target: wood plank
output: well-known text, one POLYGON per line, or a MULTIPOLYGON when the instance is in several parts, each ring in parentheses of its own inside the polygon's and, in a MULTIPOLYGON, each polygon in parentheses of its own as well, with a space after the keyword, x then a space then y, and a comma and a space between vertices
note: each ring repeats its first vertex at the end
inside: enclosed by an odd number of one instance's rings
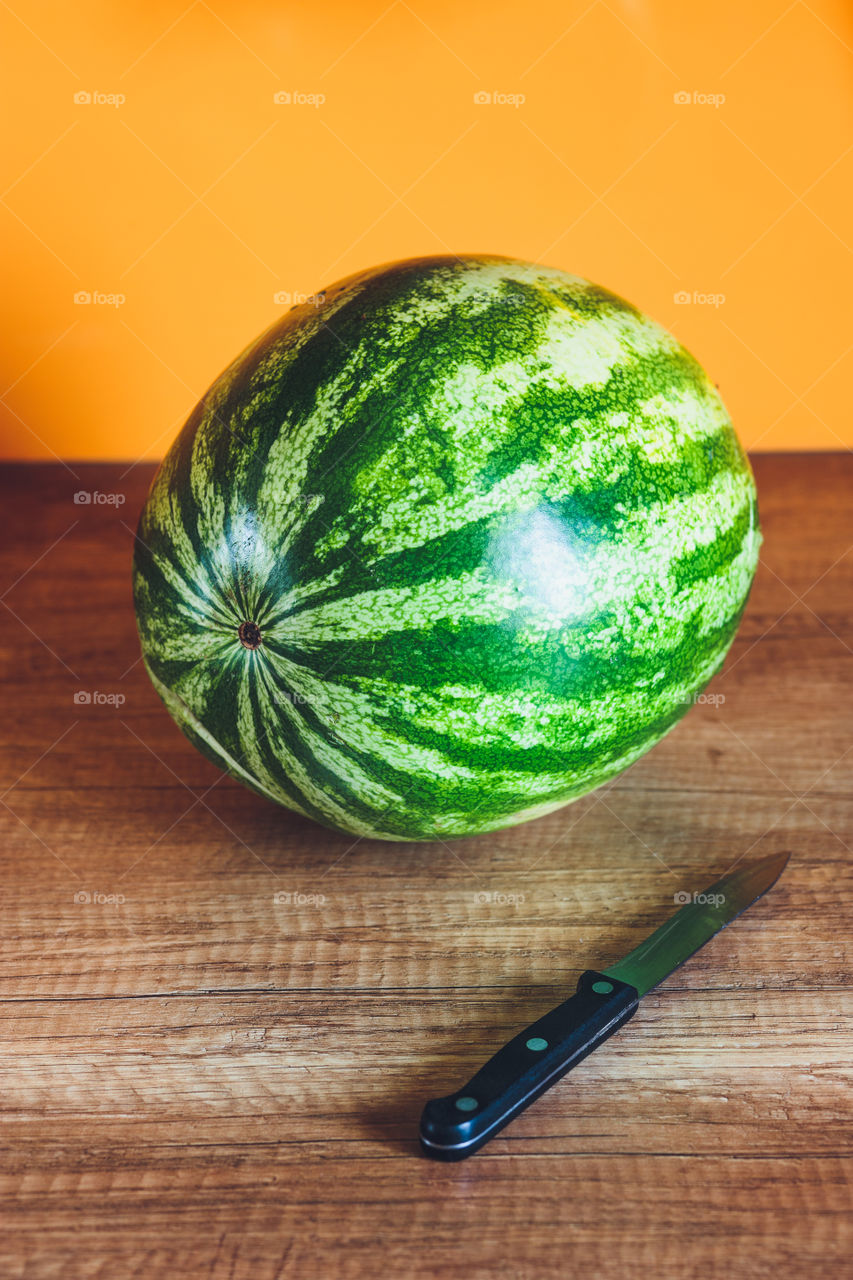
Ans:
POLYGON ((346 838, 281 810, 223 777, 183 739, 151 690, 139 658, 128 578, 132 532, 153 468, 109 465, 7 467, 2 476, 0 672, 6 714, 0 736, 0 871, 5 889, 0 967, 1 1275, 15 1277, 365 1277, 381 1266, 390 1276, 535 1278, 585 1272, 598 1277, 834 1277, 844 1273, 851 1251, 851 906, 853 574, 850 455, 767 455, 755 459, 765 537, 763 560, 740 635, 709 693, 656 749, 606 788, 539 822, 478 839, 410 846, 346 838), (676 890, 702 888, 736 858, 788 847, 794 857, 774 893, 646 998, 634 1021, 469 1163, 439 1167, 417 1154, 416 1125, 423 1100, 456 1086, 513 1031, 561 1000, 583 966, 612 962, 671 912, 676 890), (74 504, 76 490, 123 495, 124 503, 74 504), (78 691, 122 696, 100 704, 74 702, 78 691))

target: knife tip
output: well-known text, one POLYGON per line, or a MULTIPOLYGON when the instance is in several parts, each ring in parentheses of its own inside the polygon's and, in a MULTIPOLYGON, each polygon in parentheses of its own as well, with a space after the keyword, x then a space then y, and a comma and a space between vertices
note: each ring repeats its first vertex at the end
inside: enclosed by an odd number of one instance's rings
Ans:
POLYGON ((755 871, 766 868, 766 880, 763 892, 770 888, 781 875, 790 860, 791 850, 783 850, 765 856, 757 861, 755 865, 755 871))

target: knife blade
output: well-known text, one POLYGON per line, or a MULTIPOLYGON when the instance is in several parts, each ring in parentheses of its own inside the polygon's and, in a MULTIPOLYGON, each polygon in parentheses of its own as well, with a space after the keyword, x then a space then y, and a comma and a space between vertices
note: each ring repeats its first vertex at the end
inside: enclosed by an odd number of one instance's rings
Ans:
POLYGON ((637 1011, 639 1000, 772 887, 783 871, 790 855, 782 851, 730 872, 701 893, 675 895, 686 900, 677 912, 629 954, 606 970, 588 970, 581 975, 574 995, 512 1038, 462 1088, 445 1097, 427 1102, 420 1123, 420 1146, 427 1155, 443 1161, 458 1161, 473 1154, 560 1078, 624 1024, 637 1011))

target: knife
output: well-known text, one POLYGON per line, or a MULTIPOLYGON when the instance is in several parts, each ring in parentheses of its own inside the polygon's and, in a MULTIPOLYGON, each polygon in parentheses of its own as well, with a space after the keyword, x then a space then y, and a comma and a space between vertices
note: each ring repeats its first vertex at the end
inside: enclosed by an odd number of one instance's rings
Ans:
POLYGON ((426 1104, 420 1123, 420 1143, 425 1154, 442 1161, 459 1161, 476 1152, 546 1090, 624 1024, 635 1012, 641 999, 775 884, 790 856, 782 851, 731 872, 701 893, 675 895, 686 904, 635 949, 607 970, 588 970, 581 975, 574 995, 512 1038, 461 1090, 426 1104))

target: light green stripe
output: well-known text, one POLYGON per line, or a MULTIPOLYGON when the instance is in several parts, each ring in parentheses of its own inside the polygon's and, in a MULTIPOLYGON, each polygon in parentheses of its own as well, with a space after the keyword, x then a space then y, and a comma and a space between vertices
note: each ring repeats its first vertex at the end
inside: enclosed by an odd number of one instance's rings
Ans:
MULTIPOLYGON (((575 541, 565 521, 551 521, 545 512, 535 512, 512 527, 493 546, 493 565, 411 586, 380 588, 311 608, 279 621, 271 634, 310 653, 323 645, 382 637, 394 631, 427 628, 441 620, 467 619, 492 626, 519 612, 531 615, 518 637, 532 641, 566 626, 567 621, 606 612, 615 614, 614 635, 622 630, 641 635, 637 618, 631 612, 639 596, 659 598, 668 606, 670 644, 682 641, 684 620, 700 607, 703 613, 700 637, 720 625, 738 606, 748 587, 758 548, 758 533, 751 528, 725 574, 717 575, 710 584, 701 580, 677 592, 669 572, 661 574, 661 566, 670 564, 673 545, 683 554, 714 542, 752 502, 752 486, 747 473, 721 472, 704 493, 653 505, 626 515, 617 540, 591 548, 575 541)), ((650 638, 649 651, 667 645, 658 629, 650 638)))
POLYGON ((153 685, 177 723, 188 727, 202 740, 212 753, 221 763, 223 769, 244 781, 249 782, 262 791, 271 799, 284 804, 305 816, 305 812, 281 786, 270 787, 244 766, 227 751, 206 728, 203 723, 182 698, 160 681, 146 661, 145 665, 153 685))
MULTIPOLYGON (((558 501, 570 496, 572 489, 599 489, 617 480, 625 469, 625 440, 643 445, 653 461, 668 462, 677 468, 681 449, 677 434, 661 406, 658 417, 642 425, 636 415, 621 413, 598 416, 593 423, 565 422, 562 438, 555 438, 542 462, 523 464, 483 493, 477 481, 490 453, 502 443, 499 431, 478 428, 478 440, 460 444, 459 487, 449 495, 429 490, 430 504, 417 507, 418 489, 410 487, 398 498, 390 498, 377 508, 376 495, 395 491, 392 477, 401 463, 392 453, 359 474, 358 487, 365 496, 353 502, 351 510, 333 519, 329 532, 318 540, 318 552, 321 556, 351 540, 353 527, 366 527, 362 540, 363 555, 376 557, 420 547, 437 538, 498 514, 535 507, 543 501, 558 501)), ((724 409, 709 399, 708 410, 694 399, 692 403, 692 439, 713 436, 727 421, 724 409)), ((672 415, 680 419, 689 416, 688 397, 672 397, 672 415)), ((403 455, 405 442, 398 445, 403 455)))

